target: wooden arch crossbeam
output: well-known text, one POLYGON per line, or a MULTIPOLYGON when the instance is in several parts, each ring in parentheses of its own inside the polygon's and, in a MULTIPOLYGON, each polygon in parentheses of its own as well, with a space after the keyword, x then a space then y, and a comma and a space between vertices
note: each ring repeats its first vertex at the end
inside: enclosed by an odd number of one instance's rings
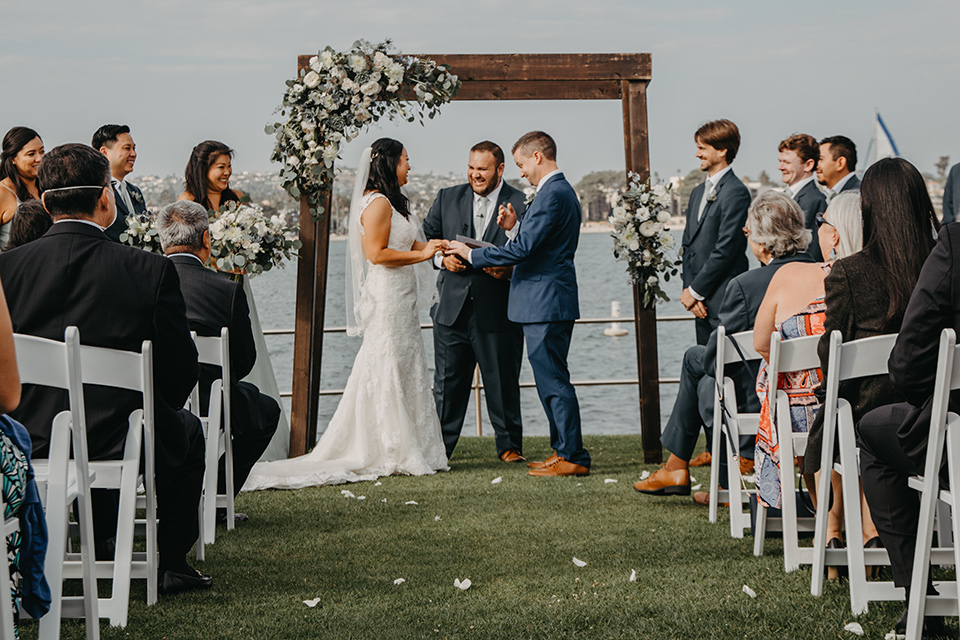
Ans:
MULTIPOLYGON (((652 55, 644 53, 622 54, 417 54, 450 66, 463 82, 455 100, 576 100, 617 99, 622 101, 626 168, 645 178, 649 176, 649 166, 646 88, 652 77, 652 55)), ((302 244, 298 264, 290 444, 290 457, 305 454, 308 444, 316 442, 330 227, 329 213, 314 222, 305 201, 300 204, 300 237, 302 244)), ((644 308, 635 287, 634 292, 635 326, 639 381, 640 417, 645 463, 661 461, 657 341, 655 308, 644 308)), ((310 54, 298 57, 298 69, 308 69, 310 54)), ((325 210, 330 211, 330 196, 327 192, 325 210)))

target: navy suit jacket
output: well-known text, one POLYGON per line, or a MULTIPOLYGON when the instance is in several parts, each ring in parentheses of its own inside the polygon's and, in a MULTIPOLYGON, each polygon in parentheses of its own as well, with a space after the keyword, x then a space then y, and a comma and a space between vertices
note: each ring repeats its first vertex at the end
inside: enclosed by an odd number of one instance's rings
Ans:
POLYGON ((133 212, 127 210, 122 198, 117 191, 114 184, 114 189, 116 204, 116 217, 113 223, 103 232, 112 240, 119 243, 119 235, 127 229, 126 220, 129 216, 136 214, 142 214, 147 212, 145 200, 142 193, 139 188, 132 184, 126 183, 128 187, 131 200, 134 208, 133 212))
POLYGON ((716 199, 707 203, 702 215, 698 221, 699 206, 705 192, 705 183, 698 185, 692 192, 686 214, 687 220, 682 242, 682 280, 684 287, 692 287, 697 293, 705 298, 709 309, 711 300, 721 300, 728 281, 749 268, 746 253, 747 242, 742 230, 745 224, 750 198, 749 191, 730 169, 720 180, 716 188, 716 199))
POLYGON ((840 191, 840 193, 853 190, 859 190, 861 181, 856 175, 853 175, 843 186, 840 191))
POLYGON ((960 211, 960 164, 956 164, 950 169, 944 189, 943 197, 942 216, 942 223, 947 224, 956 220, 958 211, 960 211))
POLYGON ((808 252, 814 260, 819 262, 823 260, 818 241, 818 226, 816 222, 816 216, 823 213, 827 207, 826 198, 818 188, 815 179, 803 187, 794 198, 804 213, 805 227, 813 232, 811 243, 808 247, 808 252))
MULTIPOLYGON (((458 273, 440 269, 437 282, 439 300, 430 313, 436 323, 451 327, 456 321, 468 297, 475 301, 474 311, 479 327, 486 331, 504 331, 518 327, 509 321, 507 315, 510 281, 497 279, 469 265, 466 271, 458 273)), ((441 239, 454 240, 458 234, 475 237, 473 209, 474 192, 468 183, 440 190, 423 223, 423 230, 427 239, 441 239)), ((510 202, 521 217, 525 209, 523 193, 504 182, 493 212, 496 217, 499 205, 510 202)), ((507 243, 506 232, 492 219, 486 226, 482 240, 501 247, 507 243)))
POLYGON ((472 251, 472 263, 475 268, 516 265, 511 280, 508 308, 508 316, 511 321, 519 323, 537 323, 571 321, 579 318, 578 293, 574 257, 578 245, 580 225, 582 217, 580 205, 574 190, 561 173, 553 176, 543 184, 524 216, 516 239, 502 247, 479 248, 472 251))

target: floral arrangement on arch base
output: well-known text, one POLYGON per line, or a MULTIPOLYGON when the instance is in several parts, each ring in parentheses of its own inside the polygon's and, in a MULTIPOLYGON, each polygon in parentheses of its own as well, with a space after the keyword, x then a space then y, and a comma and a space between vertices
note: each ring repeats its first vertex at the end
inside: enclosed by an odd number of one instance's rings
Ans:
POLYGON ((334 165, 343 144, 352 140, 365 128, 385 116, 391 119, 401 117, 410 122, 435 117, 441 105, 450 101, 460 88, 462 82, 444 65, 438 65, 432 60, 403 55, 394 50, 390 40, 375 44, 359 39, 347 52, 339 52, 327 47, 309 60, 309 69, 300 71, 297 78, 286 82, 287 88, 279 111, 287 121, 266 124, 265 132, 277 138, 271 159, 283 164, 280 174, 282 187, 295 199, 305 196, 312 214, 319 216, 325 213, 319 195, 331 189, 334 177, 334 165))
POLYGON ((627 187, 618 193, 613 213, 609 219, 614 228, 611 234, 614 241, 613 252, 616 259, 627 263, 626 270, 632 283, 639 288, 644 306, 648 308, 660 300, 670 300, 661 287, 660 277, 665 281, 678 274, 679 260, 674 260, 666 255, 675 246, 675 240, 665 226, 670 218, 669 208, 673 199, 668 185, 661 184, 651 187, 649 180, 641 181, 638 174, 629 172, 627 187))

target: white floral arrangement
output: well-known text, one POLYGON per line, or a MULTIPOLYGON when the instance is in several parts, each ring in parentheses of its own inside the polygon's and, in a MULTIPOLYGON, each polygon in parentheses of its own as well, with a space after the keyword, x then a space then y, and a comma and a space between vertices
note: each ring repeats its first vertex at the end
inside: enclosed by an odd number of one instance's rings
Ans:
POLYGON ((306 197, 311 213, 318 216, 322 214, 321 194, 332 187, 335 162, 343 145, 356 137, 364 129, 384 116, 422 122, 424 114, 431 120, 461 87, 461 81, 446 67, 431 60, 402 55, 393 49, 390 39, 375 45, 360 39, 348 51, 338 52, 328 46, 309 60, 309 69, 302 69, 295 80, 289 80, 280 111, 287 121, 266 124, 266 133, 277 137, 272 160, 283 164, 280 174, 282 186, 295 199, 306 197))
POLYGON ((618 193, 610 219, 613 229, 611 235, 614 241, 613 252, 616 259, 627 263, 627 272, 632 283, 638 287, 642 295, 643 305, 648 308, 660 300, 670 300, 661 287, 661 276, 665 282, 677 274, 680 261, 672 259, 668 254, 675 246, 675 240, 665 226, 671 216, 669 210, 673 198, 668 185, 659 184, 651 187, 649 180, 642 181, 637 173, 629 172, 627 187, 618 193))
MULTIPOLYGON (((214 269, 236 275, 248 274, 251 278, 274 267, 283 267, 286 261, 292 259, 301 245, 300 240, 291 238, 296 232, 296 227, 287 227, 282 217, 276 215, 269 218, 259 205, 244 204, 231 201, 222 206, 218 212, 208 212, 211 244, 211 256, 209 266, 214 269)), ((127 218, 127 228, 120 236, 120 242, 151 252, 163 254, 154 215, 147 213, 127 218)))

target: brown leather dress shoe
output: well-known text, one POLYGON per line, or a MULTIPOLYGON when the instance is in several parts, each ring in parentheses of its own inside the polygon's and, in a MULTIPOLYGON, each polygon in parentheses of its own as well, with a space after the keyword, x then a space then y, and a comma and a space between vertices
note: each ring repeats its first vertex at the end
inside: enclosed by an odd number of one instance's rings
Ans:
POLYGON ((653 495, 690 495, 690 477, 688 468, 674 471, 667 471, 663 465, 658 470, 646 479, 634 484, 635 491, 653 495))
POLYGON ((584 466, 566 461, 563 457, 555 457, 557 458, 542 468, 531 469, 528 473, 528 475, 540 477, 561 476, 585 476, 589 474, 589 467, 584 466))
POLYGON ((554 462, 559 459, 557 455, 553 454, 544 461, 533 461, 528 463, 528 467, 532 469, 542 469, 546 467, 554 462))
POLYGON ((689 462, 688 465, 690 467, 698 467, 711 465, 712 461, 712 457, 710 453, 705 451, 689 462))
MULTIPOLYGON (((710 496, 709 492, 704 492, 700 491, 693 494, 693 501, 697 504, 703 506, 709 506, 710 502, 710 496)), ((728 508, 730 503, 725 502, 720 504, 721 507, 728 508)))
POLYGON ((739 457, 739 463, 740 471, 741 475, 749 475, 754 473, 754 460, 742 457, 739 457))
POLYGON ((504 452, 499 456, 502 461, 508 463, 514 463, 525 462, 526 460, 520 453, 518 450, 511 449, 504 452))

